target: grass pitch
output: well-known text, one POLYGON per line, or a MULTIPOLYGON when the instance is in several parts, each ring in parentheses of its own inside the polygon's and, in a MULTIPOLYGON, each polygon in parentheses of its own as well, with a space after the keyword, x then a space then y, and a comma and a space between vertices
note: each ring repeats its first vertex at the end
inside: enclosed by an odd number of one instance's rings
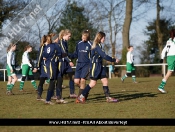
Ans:
MULTIPOLYGON (((68 98, 69 94, 68 80, 64 80, 64 84, 68 87, 63 89, 63 97, 70 103, 66 104, 45 105, 44 102, 38 101, 36 99, 36 93, 30 82, 26 80, 24 87, 25 93, 19 92, 19 81, 15 85, 13 91, 15 95, 8 96, 4 93, 6 93, 6 82, 0 81, 0 118, 57 118, 105 118, 143 118, 175 118, 175 77, 170 77, 164 89, 169 93, 165 94, 161 94, 157 89, 162 79, 161 77, 154 77, 150 78, 137 78, 138 84, 132 83, 132 78, 127 78, 123 84, 119 78, 115 78, 109 79, 109 86, 110 92, 112 97, 119 99, 119 103, 107 103, 103 91, 101 81, 98 81, 96 86, 91 90, 87 102, 84 104, 75 104, 75 99, 68 98)), ((53 132, 57 131, 66 132, 89 132, 87 131, 96 132, 124 132, 141 132, 175 132, 175 127, 171 126, 133 126, 129 127, 129 126, 77 126, 30 126, 0 126, 0 132, 31 132, 35 131, 40 132, 52 131, 53 132)), ((43 98, 47 97, 46 96, 47 86, 44 84, 43 98)), ((78 89, 76 86, 76 93, 78 93, 78 89)))

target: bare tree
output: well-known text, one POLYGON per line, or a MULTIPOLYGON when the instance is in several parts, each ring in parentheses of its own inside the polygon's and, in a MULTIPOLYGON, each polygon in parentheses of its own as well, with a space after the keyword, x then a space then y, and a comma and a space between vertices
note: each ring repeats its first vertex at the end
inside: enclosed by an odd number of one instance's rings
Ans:
MULTIPOLYGON (((116 57, 116 49, 120 49, 118 48, 116 48, 117 42, 117 36, 120 31, 121 31, 122 27, 123 16, 124 11, 123 9, 125 2, 125 0, 107 0, 103 1, 99 0, 95 1, 91 0, 90 3, 88 0, 90 6, 88 6, 87 11, 87 12, 90 16, 90 18, 91 20, 98 29, 103 31, 106 33, 107 37, 108 43, 105 44, 110 45, 113 57, 116 57), (89 8, 91 9, 88 9, 89 8)), ((108 45, 107 47, 109 47, 108 45)))
POLYGON ((123 26, 122 36, 123 40, 123 48, 127 48, 130 44, 129 39, 129 35, 130 27, 132 20, 132 16, 133 4, 133 0, 126 0, 126 7, 125 18, 123 26))
MULTIPOLYGON (((38 46, 38 45, 40 42, 43 35, 46 35, 53 32, 57 32, 54 30, 59 27, 59 19, 62 12, 62 8, 65 8, 66 4, 67 1, 62 0, 58 1, 51 9, 50 8, 48 12, 44 13, 44 14, 37 22, 37 19, 35 25, 33 25, 33 26, 23 38, 23 40, 25 40, 29 42, 34 45, 38 46)), ((43 2, 41 1, 37 0, 40 2, 43 2)))

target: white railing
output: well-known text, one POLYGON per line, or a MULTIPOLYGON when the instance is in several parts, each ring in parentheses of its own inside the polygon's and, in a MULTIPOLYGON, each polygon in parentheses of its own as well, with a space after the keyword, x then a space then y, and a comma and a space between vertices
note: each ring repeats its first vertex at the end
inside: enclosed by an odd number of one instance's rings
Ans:
MULTIPOLYGON (((165 76, 166 72, 166 67, 167 63, 163 63, 163 64, 134 64, 134 66, 161 66, 162 65, 163 67, 163 76, 165 76)), ((0 69, 0 71, 5 71, 3 72, 4 74, 4 83, 6 79, 6 69, 0 69)), ((113 65, 116 67, 123 67, 124 66, 125 68, 126 65, 113 65)), ((109 79, 111 79, 111 74, 110 70, 107 71, 109 71, 109 79)), ((108 69, 109 69, 109 65, 107 65, 108 69)), ((77 68, 75 66, 71 68, 77 68)))
MULTIPOLYGON (((163 76, 165 76, 166 72, 166 67, 167 63, 161 63, 159 64, 134 64, 134 66, 161 66, 162 64, 163 68, 163 76)), ((116 67, 122 67, 122 66, 126 67, 126 65, 113 65, 116 67)), ((109 79, 111 79, 111 73, 109 69, 109 79)), ((108 65, 107 67, 109 67, 108 65)))

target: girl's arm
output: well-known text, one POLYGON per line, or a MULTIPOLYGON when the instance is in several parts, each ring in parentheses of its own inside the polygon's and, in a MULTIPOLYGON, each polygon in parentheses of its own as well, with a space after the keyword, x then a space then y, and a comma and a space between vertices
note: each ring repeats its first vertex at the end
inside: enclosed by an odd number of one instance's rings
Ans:
POLYGON ((102 52, 102 50, 98 45, 96 48, 97 53, 104 59, 111 62, 116 62, 116 59, 107 55, 106 54, 103 50, 102 52))
POLYGON ((10 69, 12 70, 13 69, 11 65, 12 52, 9 51, 7 54, 7 63, 10 69))

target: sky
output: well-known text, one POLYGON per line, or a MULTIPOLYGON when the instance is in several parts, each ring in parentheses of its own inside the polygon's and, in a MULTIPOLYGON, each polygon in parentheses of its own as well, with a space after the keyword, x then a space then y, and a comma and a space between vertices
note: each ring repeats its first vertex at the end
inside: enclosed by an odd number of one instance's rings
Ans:
MULTIPOLYGON (((153 21, 151 20, 156 19, 156 4, 155 4, 154 8, 153 8, 146 10, 146 12, 143 16, 142 18, 137 21, 133 21, 131 25, 130 33, 131 43, 134 46, 138 46, 144 43, 143 42, 143 41, 148 40, 148 36, 144 35, 143 31, 145 30, 146 26, 148 26, 148 22, 153 21)), ((170 17, 175 15, 175 13, 173 12, 172 8, 174 8, 175 2, 174 0, 168 0, 166 1, 164 0, 162 4, 161 2, 160 5, 166 7, 162 10, 164 11, 161 11, 160 16, 164 18, 170 18, 170 17), (172 15, 173 13, 174 15, 172 15)), ((135 58, 136 58, 135 61, 136 64, 139 64, 140 62, 137 52, 137 51, 134 50, 135 58)), ((142 11, 146 8, 142 7, 141 9, 136 12, 142 11)), ((151 1, 153 2, 157 1, 155 0, 151 1)))
MULTIPOLYGON (((141 15, 142 17, 138 20, 136 21, 133 19, 130 30, 130 37, 131 43, 134 47, 142 44, 143 42, 144 41, 148 39, 148 36, 145 36, 143 33, 143 31, 148 24, 148 21, 152 20, 156 18, 156 8, 150 8, 152 9, 148 9, 145 14, 141 15)), ((160 4, 162 5, 163 3, 164 7, 166 4, 166 6, 173 5, 171 6, 175 5, 175 1, 173 0, 166 0, 168 1, 163 1, 165 2, 160 4), (174 3, 169 3, 172 2, 174 3)), ((146 9, 143 7, 139 8, 138 7, 138 11, 137 9, 133 14, 134 16, 139 13, 144 11, 146 9)), ((139 59, 137 58, 139 58, 137 54, 137 51, 134 51, 135 55, 136 53, 135 59, 136 57, 135 62, 137 64, 139 63, 139 59)), ((166 10, 165 8, 163 12, 161 12, 162 17, 163 16, 167 16, 170 14, 166 12, 166 10), (166 13, 166 14, 164 13, 165 11, 166 13)), ((121 36, 122 34, 120 33, 119 37, 122 42, 122 36, 121 36)), ((152 2, 154 2, 157 0, 152 0, 152 2)), ((120 43, 122 43, 121 41, 120 43)), ((59 3, 59 0, 58 1, 59 3)))

